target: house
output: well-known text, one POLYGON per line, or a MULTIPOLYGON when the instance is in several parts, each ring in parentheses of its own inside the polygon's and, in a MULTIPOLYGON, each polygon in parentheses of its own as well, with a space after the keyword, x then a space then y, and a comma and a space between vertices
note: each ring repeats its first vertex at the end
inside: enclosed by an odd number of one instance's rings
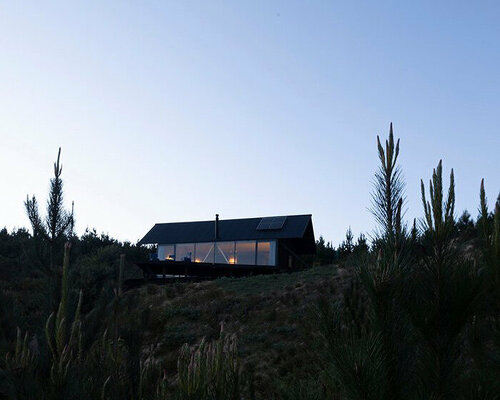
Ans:
POLYGON ((311 215, 294 215, 286 216, 221 220, 217 214, 215 220, 207 221, 167 223, 155 224, 151 230, 140 240, 139 245, 156 245, 157 252, 152 256, 150 261, 137 264, 143 271, 146 278, 153 278, 157 276, 176 275, 205 277, 226 275, 233 276, 261 273, 274 273, 304 267, 303 255, 315 254, 316 248, 311 215))

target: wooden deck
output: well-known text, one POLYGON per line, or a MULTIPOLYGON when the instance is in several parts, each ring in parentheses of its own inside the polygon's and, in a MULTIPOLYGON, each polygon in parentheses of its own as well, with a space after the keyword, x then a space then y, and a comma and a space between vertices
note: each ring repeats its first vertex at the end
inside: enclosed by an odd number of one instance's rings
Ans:
POLYGON ((217 264, 199 263, 179 261, 150 261, 135 264, 142 269, 146 280, 163 279, 163 276, 167 276, 181 277, 212 279, 225 276, 231 277, 256 275, 259 274, 271 274, 281 272, 278 266, 262 266, 246 265, 224 264, 217 264))

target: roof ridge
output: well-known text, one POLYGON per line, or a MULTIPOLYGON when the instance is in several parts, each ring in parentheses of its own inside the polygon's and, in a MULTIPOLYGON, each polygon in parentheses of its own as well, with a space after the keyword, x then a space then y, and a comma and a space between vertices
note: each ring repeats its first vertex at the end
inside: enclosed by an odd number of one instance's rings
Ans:
MULTIPOLYGON (((223 219, 219 218, 219 222, 228 221, 234 221, 247 220, 267 218, 286 217, 286 218, 295 217, 312 217, 312 214, 295 214, 291 215, 283 215, 261 216, 255 217, 237 218, 233 218, 223 219)), ((188 224, 195 223, 210 222, 214 222, 215 220, 216 219, 211 219, 209 220, 186 221, 177 221, 167 222, 155 223, 155 225, 174 224, 188 224)))

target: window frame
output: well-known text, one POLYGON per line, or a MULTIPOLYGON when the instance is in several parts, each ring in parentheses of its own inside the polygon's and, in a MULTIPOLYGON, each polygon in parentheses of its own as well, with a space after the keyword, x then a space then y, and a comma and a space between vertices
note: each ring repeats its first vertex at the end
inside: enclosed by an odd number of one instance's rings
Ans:
POLYGON ((196 243, 194 242, 190 242, 188 243, 176 243, 174 246, 175 251, 174 252, 174 261, 181 262, 188 262, 184 260, 177 260, 177 246, 180 245, 191 245, 193 246, 192 249, 191 261, 192 263, 195 256, 196 243))
MULTIPOLYGON (((193 250, 191 262, 196 263, 196 259, 198 256, 197 251, 198 245, 211 245, 213 249, 213 255, 210 260, 204 262, 200 260, 200 263, 211 264, 216 264, 216 253, 218 244, 225 244, 232 243, 233 247, 232 254, 234 259, 234 263, 227 263, 227 265, 231 265, 238 266, 237 247, 238 243, 254 243, 253 264, 241 264, 239 265, 259 266, 276 267, 278 258, 278 240, 269 239, 251 240, 218 241, 204 242, 200 242, 165 244, 158 244, 158 250, 160 246, 165 248, 171 246, 173 247, 173 260, 164 258, 159 261, 168 261, 185 262, 182 260, 177 260, 178 245, 193 245, 193 250), (258 263, 258 259, 259 243, 270 243, 269 257, 273 264, 259 265, 258 263), (273 247, 274 243, 274 255, 270 254, 273 247)), ((159 251, 157 251, 157 255, 159 255, 159 251)), ((163 255, 166 255, 165 250, 163 255)), ((210 249, 208 253, 210 255, 210 249)))
MULTIPOLYGON (((215 264, 215 258, 216 242, 195 242, 194 253, 194 261, 192 262, 196 262, 197 252, 197 246, 200 245, 212 245, 213 251, 213 253, 212 260, 209 260, 205 262, 204 261, 200 261, 200 263, 213 264, 215 264)), ((207 254, 208 255, 209 255, 211 250, 209 250, 207 254)))
POLYGON ((256 258, 255 265, 258 266, 276 267, 277 265, 277 257, 278 253, 277 246, 277 240, 267 239, 269 240, 257 240, 256 243, 257 244, 256 251, 256 258), (269 248, 269 258, 271 262, 272 260, 272 264, 258 264, 258 243, 269 243, 270 247, 269 248), (271 250, 273 247, 273 243, 274 245, 274 255, 271 255, 271 250))
POLYGON ((234 241, 235 245, 234 251, 235 257, 235 264, 233 265, 239 265, 237 264, 243 265, 256 266, 257 256, 257 240, 236 240, 238 241, 234 241), (247 243, 249 244, 253 242, 254 243, 253 258, 253 263, 249 264, 247 263, 243 264, 237 263, 238 259, 236 251, 236 247, 238 243, 247 243))

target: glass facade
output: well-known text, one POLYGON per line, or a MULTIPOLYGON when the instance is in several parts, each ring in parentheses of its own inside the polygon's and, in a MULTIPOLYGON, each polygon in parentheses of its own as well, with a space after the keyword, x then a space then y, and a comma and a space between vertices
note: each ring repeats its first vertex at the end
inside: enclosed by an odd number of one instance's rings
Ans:
POLYGON ((276 266, 276 241, 226 241, 228 242, 187 243, 172 245, 158 245, 158 260, 171 260, 189 262, 225 264, 272 266, 276 266))
POLYGON ((158 259, 161 260, 174 260, 175 258, 175 249, 174 245, 159 245, 158 248, 158 259))
POLYGON ((212 263, 214 262, 214 243, 197 243, 195 247, 195 262, 212 263))
POLYGON ((240 241, 236 243, 236 249, 235 256, 236 264, 252 265, 256 264, 256 241, 240 241))
POLYGON ((175 261, 193 261, 194 259, 194 245, 195 244, 192 243, 188 244, 176 244, 175 247, 175 261))
POLYGON ((264 242, 257 242, 257 265, 261 265, 266 266, 271 265, 275 265, 276 242, 272 241, 268 241, 264 242))
POLYGON ((226 264, 234 264, 235 262, 234 250, 235 250, 235 242, 218 242, 216 244, 215 263, 226 264))

